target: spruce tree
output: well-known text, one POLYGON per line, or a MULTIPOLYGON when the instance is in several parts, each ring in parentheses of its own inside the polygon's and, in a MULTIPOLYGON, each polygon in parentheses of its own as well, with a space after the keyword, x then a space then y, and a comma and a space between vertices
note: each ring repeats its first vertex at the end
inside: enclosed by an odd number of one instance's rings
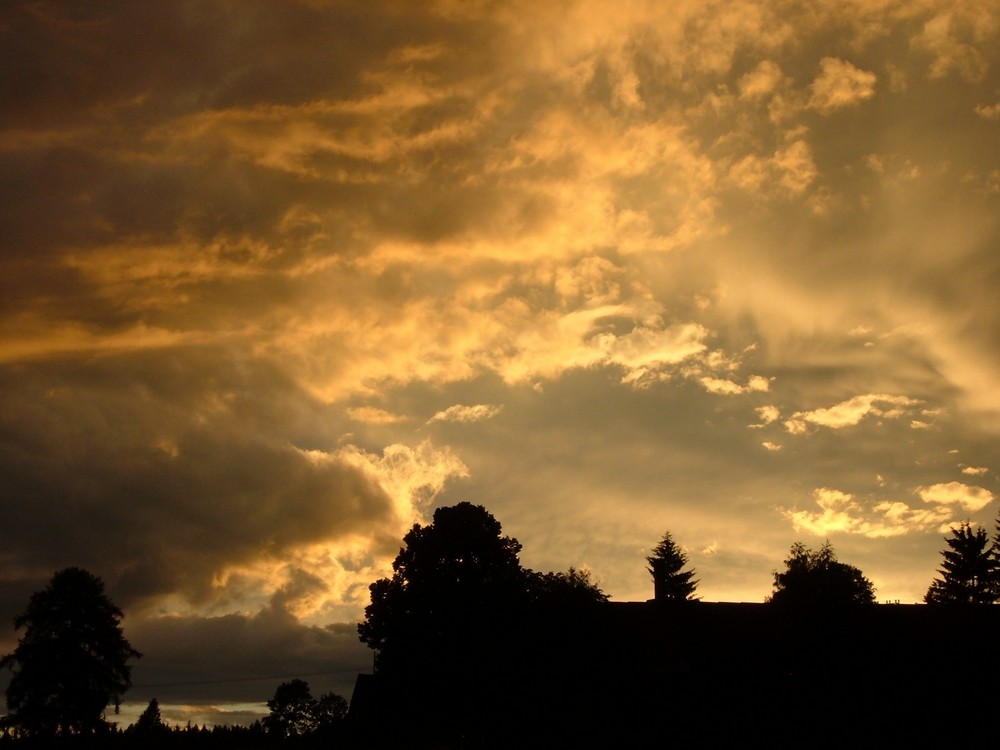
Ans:
POLYGON ((924 597, 925 602, 929 604, 991 604, 997 601, 995 545, 991 544, 985 529, 979 528, 973 529, 969 522, 964 522, 952 529, 952 535, 945 540, 949 548, 942 551, 943 561, 939 571, 940 577, 933 581, 924 597))
POLYGON ((673 539, 670 532, 666 532, 646 560, 649 565, 647 569, 654 581, 654 597, 656 601, 667 601, 674 602, 695 600, 693 596, 698 580, 692 580, 695 574, 694 570, 682 570, 688 564, 688 557, 673 539))

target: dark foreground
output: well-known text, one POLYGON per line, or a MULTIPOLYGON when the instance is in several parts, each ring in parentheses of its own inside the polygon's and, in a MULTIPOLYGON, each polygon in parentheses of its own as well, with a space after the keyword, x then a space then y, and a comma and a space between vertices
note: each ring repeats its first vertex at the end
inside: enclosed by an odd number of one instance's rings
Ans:
POLYGON ((594 748, 694 746, 840 747, 858 744, 971 745, 995 746, 1000 730, 1000 607, 931 607, 920 605, 882 605, 852 609, 788 611, 770 605, 622 603, 497 619, 469 626, 460 642, 450 643, 446 653, 400 655, 375 676, 360 675, 347 719, 318 736, 280 741, 265 735, 260 727, 177 730, 154 737, 126 733, 53 742, 0 740, 0 747, 151 748, 594 748))

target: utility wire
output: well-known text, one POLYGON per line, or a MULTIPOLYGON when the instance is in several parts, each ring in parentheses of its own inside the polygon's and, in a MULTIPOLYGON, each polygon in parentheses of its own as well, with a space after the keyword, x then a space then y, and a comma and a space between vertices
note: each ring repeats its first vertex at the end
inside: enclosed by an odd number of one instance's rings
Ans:
POLYGON ((349 673, 360 673, 357 668, 290 674, 278 674, 220 679, 171 682, 147 683, 139 683, 131 685, 132 689, 141 688, 182 687, 206 685, 213 685, 271 680, 279 680, 349 673))

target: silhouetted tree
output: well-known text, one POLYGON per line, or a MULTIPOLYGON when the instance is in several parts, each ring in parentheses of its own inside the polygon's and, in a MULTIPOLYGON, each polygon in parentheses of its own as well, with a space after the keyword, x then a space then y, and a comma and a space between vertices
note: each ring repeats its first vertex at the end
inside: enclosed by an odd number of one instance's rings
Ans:
POLYGON ((311 693, 308 683, 298 678, 279 684, 273 697, 266 704, 270 712, 263 720, 263 725, 268 735, 281 739, 304 736, 312 733, 318 727, 316 702, 311 693))
POLYGON ((994 595, 994 603, 1000 601, 1000 511, 998 511, 998 515, 994 523, 994 534, 991 540, 990 553, 989 551, 992 571, 991 580, 991 589, 994 595))
POLYGON ((608 601, 608 597, 591 579, 589 571, 570 568, 565 572, 537 573, 533 571, 525 571, 529 578, 529 586, 531 597, 535 602, 552 607, 568 607, 604 603, 608 601))
POLYGON ((317 699, 314 711, 316 722, 317 730, 327 729, 337 725, 346 717, 348 709, 348 703, 346 699, 339 695, 331 692, 323 694, 317 699))
POLYGON ((136 737, 144 738, 145 739, 163 736, 170 733, 170 728, 163 722, 157 698, 152 698, 149 702, 146 709, 140 715, 136 721, 129 729, 129 733, 136 737))
POLYGON ((938 571, 941 576, 932 582, 923 599, 929 604, 992 604, 998 600, 997 581, 997 569, 993 547, 990 543, 986 530, 982 528, 973 529, 970 523, 964 522, 952 529, 951 536, 945 539, 949 548, 942 552, 943 559, 942 566, 938 571))
POLYGON ((695 570, 682 570, 689 562, 686 554, 673 539, 670 533, 666 532, 646 560, 649 565, 647 569, 654 581, 654 600, 676 602, 694 600, 693 594, 699 581, 693 579, 695 570))
POLYGON ((124 637, 120 622, 123 613, 106 597, 102 580, 80 568, 68 568, 56 573, 45 589, 32 595, 26 611, 15 619, 15 629, 26 629, 15 650, 0 661, 0 666, 12 668, 13 674, 7 692, 7 704, 10 712, 4 721, 18 732, 27 735, 90 734, 109 728, 103 714, 111 703, 118 712, 121 696, 131 686, 129 660, 141 656, 124 637))
POLYGON ((789 557, 785 560, 786 570, 774 573, 774 590, 768 601, 775 604, 798 606, 832 606, 873 604, 875 600, 874 587, 858 568, 838 561, 831 545, 828 540, 818 551, 809 550, 800 541, 792 545, 789 557))
POLYGON ((456 637, 468 635, 472 622, 479 623, 527 598, 526 578, 517 556, 522 547, 516 539, 503 535, 500 523, 483 507, 465 502, 437 509, 429 526, 414 525, 404 538, 405 544, 393 562, 394 576, 370 584, 371 602, 365 609, 365 621, 358 626, 360 640, 379 652, 378 663, 384 667, 394 651, 412 656, 419 652, 428 654, 448 648, 456 637))

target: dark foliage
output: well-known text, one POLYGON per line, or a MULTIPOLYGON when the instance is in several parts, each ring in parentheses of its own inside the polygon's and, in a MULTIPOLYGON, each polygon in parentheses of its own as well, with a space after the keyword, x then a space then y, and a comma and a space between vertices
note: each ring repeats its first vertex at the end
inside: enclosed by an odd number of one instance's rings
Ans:
POLYGON ((316 729, 315 700, 312 696, 307 682, 299 679, 295 679, 280 684, 273 697, 266 704, 270 712, 263 720, 263 725, 268 735, 281 739, 309 735, 316 729))
POLYGON ((13 669, 13 676, 7 690, 7 704, 10 711, 4 722, 17 733, 28 736, 83 735, 105 732, 110 728, 103 715, 110 704, 117 711, 121 697, 131 685, 129 660, 141 656, 124 637, 120 622, 123 613, 104 595, 104 584, 99 578, 80 568, 69 568, 56 573, 45 589, 32 595, 28 607, 15 621, 15 628, 25 630, 15 650, 3 658, 0 665, 13 669))
POLYGON ((378 651, 378 666, 385 667, 398 657, 440 657, 476 627, 497 615, 527 602, 528 594, 527 580, 518 558, 522 546, 516 539, 503 535, 500 523, 482 507, 463 502, 455 506, 436 509, 431 525, 415 525, 404 538, 405 547, 401 549, 393 564, 394 573, 391 578, 378 580, 370 586, 371 604, 365 608, 365 621, 358 627, 360 640, 378 651))
POLYGON ((943 559, 942 566, 939 570, 940 577, 932 582, 924 598, 926 604, 993 604, 1000 594, 997 589, 998 578, 994 547, 990 542, 986 530, 981 528, 973 529, 967 521, 954 528, 950 536, 945 540, 949 548, 942 552, 943 559))
POLYGON ((137 738, 151 739, 163 737, 169 734, 170 728, 162 721, 158 700, 153 698, 135 723, 127 731, 137 738))
POLYGON ((838 561, 831 545, 827 542, 817 551, 806 548, 802 543, 796 542, 791 548, 789 556, 785 561, 785 571, 774 573, 774 590, 768 601, 776 605, 801 606, 828 606, 867 605, 875 603, 875 593, 873 585, 858 568, 838 561))
POLYGON ((698 581, 694 579, 695 570, 682 570, 689 562, 686 554, 673 539, 670 533, 666 532, 646 560, 649 566, 647 569, 654 581, 654 598, 658 601, 680 602, 695 600, 694 594, 698 581))
POLYGON ((262 721, 262 725, 267 735, 271 738, 279 740, 310 736, 330 729, 345 718, 347 711, 347 702, 343 697, 333 693, 322 694, 318 700, 313 698, 308 683, 300 679, 294 679, 280 684, 271 700, 266 704, 270 712, 262 721))
POLYGON ((538 573, 533 571, 526 571, 531 600, 552 608, 573 608, 608 602, 608 597, 591 579, 590 572, 571 567, 565 572, 538 573))

